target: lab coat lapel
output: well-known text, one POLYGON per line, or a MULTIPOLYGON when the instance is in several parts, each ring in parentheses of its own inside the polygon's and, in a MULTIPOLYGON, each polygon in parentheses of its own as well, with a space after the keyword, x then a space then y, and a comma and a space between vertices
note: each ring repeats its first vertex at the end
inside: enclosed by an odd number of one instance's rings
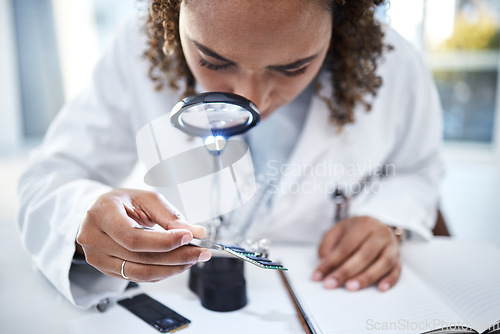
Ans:
POLYGON ((303 168, 321 159, 328 150, 331 143, 336 134, 336 128, 328 121, 329 111, 326 105, 315 95, 312 99, 304 127, 295 147, 285 168, 282 175, 273 199, 273 203, 270 216, 275 218, 279 217, 279 220, 287 220, 290 215, 295 215, 296 210, 295 203, 297 203, 295 196, 300 196, 300 205, 307 207, 308 205, 307 201, 313 200, 308 196, 303 196, 295 190, 307 173, 291 171, 291 169, 303 168))
POLYGON ((286 193, 285 189, 289 189, 290 184, 298 181, 303 177, 302 173, 287 172, 287 169, 307 166, 317 160, 328 148, 332 140, 336 133, 336 129, 329 121, 329 111, 324 103, 315 95, 312 99, 304 127, 287 164, 288 168, 285 168, 284 173, 281 178, 279 187, 278 196, 286 193))

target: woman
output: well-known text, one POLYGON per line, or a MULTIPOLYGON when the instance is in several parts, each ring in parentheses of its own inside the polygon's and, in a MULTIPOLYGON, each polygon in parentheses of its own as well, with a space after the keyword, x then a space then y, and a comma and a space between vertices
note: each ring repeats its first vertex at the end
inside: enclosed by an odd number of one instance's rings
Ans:
MULTIPOLYGON (((67 104, 52 125, 42 146, 35 155, 20 184, 21 205, 20 222, 23 240, 41 270, 65 296, 78 305, 88 307, 102 298, 122 291, 128 282, 124 278, 134 281, 156 281, 181 272, 198 262, 209 261, 210 251, 185 245, 194 237, 203 238, 206 234, 202 227, 187 224, 174 206, 165 198, 153 192, 127 189, 115 189, 130 172, 137 159, 134 136, 142 126, 167 112, 183 96, 202 91, 222 91, 236 93, 253 101, 261 111, 263 121, 249 136, 250 148, 259 150, 252 142, 259 139, 265 143, 257 155, 261 172, 268 176, 279 175, 280 187, 266 216, 257 228, 259 235, 288 241, 319 242, 320 264, 311 276, 328 288, 345 287, 353 291, 375 284, 384 292, 396 283, 401 271, 398 239, 393 230, 403 229, 423 238, 427 238, 436 212, 441 168, 438 151, 440 139, 440 110, 435 88, 416 53, 390 29, 383 29, 373 16, 376 1, 359 0, 271 1, 191 0, 185 1, 160 0, 152 2, 146 28, 128 23, 97 65, 91 85, 75 100, 67 104), (331 191, 321 187, 335 178, 346 187, 359 184, 366 175, 376 178, 378 187, 369 192, 353 189, 349 216, 333 226, 331 191), (285 163, 311 167, 308 171, 294 175, 281 168, 285 163), (141 231, 132 227, 138 224, 160 224, 166 231, 141 231), (318 166, 336 167, 332 173, 318 173, 318 166), (87 263, 80 264, 74 259, 84 255, 87 263), (270 152, 281 158, 272 160, 265 154, 270 152)), ((168 138, 175 147, 186 145, 186 136, 175 134, 168 138)))

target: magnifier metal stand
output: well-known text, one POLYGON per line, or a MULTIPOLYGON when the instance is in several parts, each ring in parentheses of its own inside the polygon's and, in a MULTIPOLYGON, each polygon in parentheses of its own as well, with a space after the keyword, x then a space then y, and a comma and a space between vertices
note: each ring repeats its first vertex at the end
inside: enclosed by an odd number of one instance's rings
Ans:
MULTIPOLYGON (((221 205, 222 198, 221 194, 222 190, 220 177, 218 172, 214 176, 213 183, 214 181, 215 196, 213 196, 214 202, 212 205, 214 219, 209 227, 208 235, 207 237, 210 241, 214 242, 218 241, 219 230, 222 224, 221 205)), ((220 147, 216 147, 213 151, 208 148, 213 156, 214 162, 214 170, 221 170, 222 168, 221 155, 222 151, 218 149, 220 147)))
MULTIPOLYGON (((189 282, 189 288, 200 297, 201 302, 204 307, 211 310, 222 312, 233 311, 244 307, 247 303, 246 282, 244 276, 244 261, 238 258, 215 255, 211 260, 206 263, 198 263, 190 269, 189 282)), ((220 214, 221 202, 221 185, 219 177, 217 173, 214 177, 214 183, 216 191, 214 196, 215 202, 213 206, 216 216, 213 220, 208 233, 208 238, 210 241, 217 242, 222 222, 222 218, 220 214)), ((212 152, 215 164, 221 165, 220 157, 221 151, 217 150, 212 152)))
MULTIPOLYGON (((216 172, 222 170, 221 154, 223 154, 227 139, 231 136, 244 133, 260 121, 260 113, 255 105, 250 101, 240 96, 234 94, 218 92, 212 92, 189 97, 178 103, 171 112, 171 121, 173 125, 188 134, 204 138, 206 147, 213 155, 216 172)), ((246 284, 244 276, 244 262, 239 258, 214 255, 210 261, 197 264, 190 269, 189 288, 200 297, 201 303, 205 308, 215 311, 225 312, 240 309, 247 304, 246 284)), ((209 241, 217 242, 219 237, 219 231, 222 225, 221 208, 221 183, 219 177, 219 173, 215 173, 214 178, 215 189, 214 218, 208 232, 209 241)))

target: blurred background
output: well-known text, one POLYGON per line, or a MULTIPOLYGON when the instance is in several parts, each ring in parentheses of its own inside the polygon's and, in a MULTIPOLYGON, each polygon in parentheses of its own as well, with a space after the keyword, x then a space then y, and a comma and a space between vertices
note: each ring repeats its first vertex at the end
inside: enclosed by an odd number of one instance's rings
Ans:
MULTIPOLYGON (((452 234, 458 238, 485 239, 500 244, 500 201, 495 193, 500 187, 500 94, 498 83, 500 61, 499 52, 500 0, 394 0, 377 10, 377 16, 410 41, 421 53, 433 74, 441 97, 444 124, 443 135, 445 142, 443 149, 447 172, 442 188, 442 210, 452 234)), ((114 30, 128 17, 144 14, 145 1, 127 0, 0 0, 0 223, 2 227, 15 228, 17 202, 16 197, 17 180, 28 160, 29 151, 40 142, 48 126, 65 101, 75 96, 88 82, 94 63, 109 42, 114 30)))

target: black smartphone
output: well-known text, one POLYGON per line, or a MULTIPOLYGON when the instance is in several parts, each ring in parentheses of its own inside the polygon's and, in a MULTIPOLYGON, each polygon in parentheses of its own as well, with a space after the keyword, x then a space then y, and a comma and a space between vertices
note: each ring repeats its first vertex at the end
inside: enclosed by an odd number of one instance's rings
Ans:
POLYGON ((162 333, 171 332, 187 327, 191 321, 154 299, 145 294, 140 294, 130 298, 123 299, 118 301, 118 304, 122 306, 155 328, 162 333))

